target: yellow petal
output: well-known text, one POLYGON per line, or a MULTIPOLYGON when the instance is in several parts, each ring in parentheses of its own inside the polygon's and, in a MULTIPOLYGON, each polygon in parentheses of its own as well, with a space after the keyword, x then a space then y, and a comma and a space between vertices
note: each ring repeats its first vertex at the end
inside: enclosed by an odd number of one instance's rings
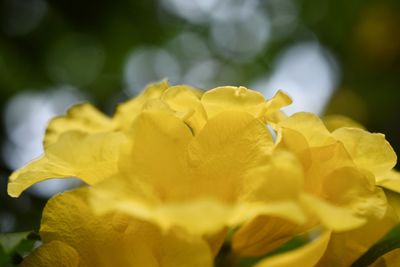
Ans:
POLYGON ((358 167, 369 171, 376 176, 384 174, 391 170, 395 165, 397 161, 397 157, 395 153, 383 134, 377 134, 369 133, 361 129, 351 128, 341 128, 333 132, 333 135, 336 139, 341 141, 352 158, 358 167))
POLYGON ((56 240, 64 242, 79 252, 81 261, 79 266, 89 267, 94 266, 102 267, 115 266, 183 266, 212 266, 212 256, 207 243, 200 238, 191 236, 177 229, 163 233, 155 226, 149 223, 129 218, 124 227, 115 227, 114 214, 110 213, 100 216, 93 213, 87 202, 88 187, 58 195, 50 200, 46 206, 43 215, 40 232, 43 242, 48 243, 56 240))
POLYGON ((291 98, 285 93, 283 91, 279 90, 274 96, 265 103, 265 113, 264 111, 265 120, 273 123, 277 123, 287 118, 286 117, 280 110, 280 109, 289 105, 293 102, 291 98))
POLYGON ((356 214, 363 216, 382 218, 386 211, 387 205, 385 194, 381 188, 375 187, 374 181, 356 169, 351 167, 338 168, 324 179, 321 190, 325 199, 339 206, 349 208, 356 214))
POLYGON ((322 234, 314 240, 308 244, 303 246, 298 249, 273 256, 262 261, 257 264, 256 267, 291 267, 295 266, 308 267, 314 267, 322 256, 328 244, 330 238, 330 234, 331 233, 327 232, 322 234))
POLYGON ((119 157, 120 147, 125 141, 125 137, 121 134, 117 133, 106 133, 88 134, 81 132, 71 131, 62 134, 57 142, 46 148, 45 155, 14 172, 9 178, 8 191, 9 195, 15 197, 19 196, 25 189, 34 184, 50 178, 64 178, 77 177, 89 184, 94 184, 118 171, 117 161, 119 157))
POLYGON ((396 267, 399 265, 400 259, 400 249, 398 248, 388 253, 383 256, 385 263, 385 267, 396 267))
POLYGON ((276 94, 270 99, 266 102, 266 112, 267 114, 271 114, 276 111, 280 110, 280 109, 289 105, 293 102, 291 98, 287 94, 280 90, 278 90, 276 94))
POLYGON ((202 96, 201 101, 204 107, 209 119, 221 112, 229 110, 236 110, 243 111, 247 112, 251 114, 255 117, 259 117, 263 115, 262 113, 264 109, 265 100, 262 94, 258 92, 242 87, 225 86, 223 87, 218 87, 207 92, 202 96))
POLYGON ((333 139, 323 123, 320 118, 313 114, 304 112, 299 112, 280 122, 279 125, 280 127, 290 129, 299 133, 303 135, 310 147, 326 145, 333 143, 335 140, 333 139))
POLYGON ((128 183, 135 183, 136 179, 151 186, 163 198, 169 198, 173 196, 180 197, 179 194, 191 195, 192 193, 185 190, 188 186, 188 176, 186 166, 186 153, 187 147, 193 136, 188 126, 178 118, 171 114, 165 112, 149 111, 144 111, 136 120, 133 127, 132 139, 134 141, 125 154, 121 156, 120 165, 120 169, 128 183))
POLYGON ((117 211, 126 213, 131 215, 132 217, 151 222, 159 226, 165 231, 177 226, 183 228, 189 233, 196 236, 212 235, 217 233, 226 227, 235 227, 258 216, 263 215, 275 216, 299 224, 304 223, 305 219, 304 215, 300 207, 293 202, 255 203, 245 203, 227 204, 214 199, 200 198, 184 202, 152 203, 126 196, 119 200, 117 195, 112 195, 103 187, 96 186, 91 192, 91 203, 96 212, 100 214, 104 214, 110 211, 117 211), (205 213, 208 219, 204 220, 205 213))
POLYGON ((211 250, 214 257, 216 257, 221 249, 225 241, 226 237, 228 233, 228 228, 226 227, 224 228, 218 232, 213 234, 208 234, 204 235, 204 239, 206 240, 209 245, 211 250))
POLYGON ((336 232, 347 231, 361 226, 366 223, 366 219, 358 216, 350 209, 336 206, 322 199, 309 194, 305 194, 301 196, 304 206, 310 213, 315 215, 326 228, 332 230, 336 232))
POLYGON ((248 113, 236 111, 225 111, 210 119, 199 134, 193 140, 188 148, 189 166, 192 177, 191 184, 196 193, 200 196, 213 196, 228 201, 235 199, 240 193, 245 191, 246 184, 250 184, 252 177, 247 173, 251 170, 265 163, 265 156, 269 154, 273 148, 272 137, 262 122, 256 119, 248 113))
POLYGON ((361 124, 353 120, 352 119, 342 115, 329 115, 323 118, 323 120, 325 125, 330 132, 332 132, 337 129, 345 127, 352 128, 366 129, 361 125, 361 124))
POLYGON ((174 86, 170 87, 163 92, 161 99, 167 103, 171 108, 177 111, 185 112, 189 109, 193 109, 194 107, 200 103, 201 96, 198 95, 198 90, 189 86, 183 85, 174 86))
POLYGON ((79 255, 75 249, 64 243, 59 241, 52 241, 52 242, 44 244, 37 249, 24 259, 23 263, 20 265, 23 267, 53 267, 55 266, 60 267, 76 267, 80 266, 79 263, 80 260, 79 255))
POLYGON ((81 259, 81 266, 135 266, 134 263, 144 266, 155 266, 156 259, 151 251, 150 246, 158 241, 156 237, 151 234, 152 228, 149 231, 145 226, 138 222, 135 226, 138 234, 137 239, 144 243, 140 246, 130 241, 127 234, 115 231, 112 225, 112 213, 101 217, 93 214, 86 200, 88 189, 84 188, 58 195, 49 200, 44 210, 40 230, 41 239, 46 243, 56 240, 61 241, 69 245, 79 252, 81 259))
POLYGON ((395 170, 391 170, 391 171, 377 177, 376 176, 376 181, 377 185, 395 192, 400 193, 400 174, 399 172, 395 170))
POLYGON ((298 226, 294 223, 280 218, 263 216, 259 216, 242 226, 233 236, 232 243, 233 250, 240 255, 249 256, 259 256, 267 253, 278 247, 290 239, 295 235, 298 226))
POLYGON ((282 148, 290 151, 296 155, 303 165, 305 170, 309 169, 312 163, 312 157, 309 145, 304 135, 297 131, 292 129, 286 128, 282 128, 278 130, 278 134, 276 142, 278 148, 282 148))
MULTIPOLYGON (((284 151, 275 151, 271 156, 266 163, 249 171, 246 179, 247 183, 243 186, 244 194, 241 198, 242 201, 265 201, 265 203, 272 203, 276 201, 288 200, 297 201, 299 195, 302 191, 303 183, 303 169, 295 156, 284 151)), ((242 255, 253 256, 262 255, 275 248, 291 238, 298 228, 297 224, 281 218, 261 216, 256 218, 242 226, 235 234, 232 241, 233 249, 242 255)))
POLYGON ((201 103, 199 96, 199 91, 195 89, 188 86, 181 85, 179 86, 174 86, 167 89, 163 94, 161 98, 172 109, 178 113, 177 115, 183 119, 190 127, 196 135, 204 125, 206 123, 207 117, 206 113, 201 103))
POLYGON ((328 145, 310 148, 308 152, 310 156, 310 162, 309 167, 304 170, 306 170, 305 185, 305 190, 312 193, 321 195, 321 187, 323 182, 327 179, 326 177, 336 170, 341 168, 350 167, 355 167, 354 163, 347 152, 342 143, 336 141, 328 145))
POLYGON ((93 133, 107 131, 112 131, 115 127, 111 119, 103 114, 90 104, 86 103, 82 103, 84 104, 79 104, 72 107, 68 110, 66 115, 60 116, 53 119, 49 122, 44 139, 44 146, 47 147, 52 144, 56 142, 62 134, 68 131, 74 130, 75 131, 81 131, 87 133, 93 133))
POLYGON ((162 238, 160 246, 162 255, 157 266, 164 267, 185 267, 189 266, 198 267, 209 267, 213 266, 213 256, 209 247, 207 243, 199 238, 196 238, 180 231, 177 230, 172 233, 162 238))
POLYGON ((366 224, 359 228, 353 230, 340 233, 333 233, 327 249, 323 257, 317 267, 347 267, 349 266, 362 255, 374 244, 380 239, 397 224, 398 220, 392 209, 388 210, 385 216, 382 219, 370 218, 366 224))
POLYGON ((179 200, 211 196, 226 200, 231 200, 236 198, 245 180, 244 176, 250 168, 256 167, 260 160, 271 150, 273 145, 271 136, 262 123, 247 113, 237 112, 224 112, 210 120, 196 137, 192 135, 189 128, 181 121, 172 115, 164 113, 154 113, 146 112, 141 115, 135 123, 134 142, 132 148, 127 156, 122 157, 121 170, 134 180, 138 179, 149 184, 158 191, 162 198, 170 200, 179 200), (172 189, 171 184, 175 185, 172 189))
POLYGON ((234 227, 244 222, 261 215, 265 215, 276 216, 297 223, 302 223, 304 220, 304 216, 301 210, 293 203, 278 202, 265 204, 258 204, 246 203, 234 205, 229 205, 213 200, 207 200, 198 200, 185 203, 170 204, 160 208, 160 213, 159 221, 162 227, 167 229, 172 225, 176 224, 184 228, 189 232, 196 235, 215 233, 220 230, 225 226, 234 227), (204 221, 204 214, 207 214, 207 222, 204 221))
POLYGON ((389 206, 394 212, 399 220, 400 223, 400 195, 399 193, 387 190, 385 190, 385 192, 389 206))
POLYGON ((116 110, 113 120, 118 124, 121 129, 126 130, 130 129, 132 123, 136 118, 141 111, 146 102, 153 99, 159 99, 163 93, 169 86, 168 80, 163 80, 163 81, 156 83, 149 84, 139 95, 119 105, 116 110))
POLYGON ((387 253, 372 264, 371 265, 370 267, 398 267, 400 260, 400 249, 395 249, 387 253))
POLYGON ((303 169, 300 162, 293 154, 283 150, 275 150, 275 151, 258 162, 258 165, 247 169, 241 191, 240 200, 249 202, 254 201, 258 202, 260 201, 267 202, 287 200, 296 200, 301 192, 303 192, 304 180, 304 176, 303 169))
POLYGON ((197 136, 193 136, 186 124, 170 113, 154 112, 143 112, 133 124, 133 145, 122 158, 120 168, 122 172, 118 177, 114 177, 93 188, 93 206, 100 211, 118 210, 128 212, 134 217, 154 222, 165 230, 178 225, 190 232, 200 235, 216 232, 227 226, 237 225, 260 214, 266 214, 296 221, 304 221, 304 215, 294 199, 301 184, 298 180, 302 178, 298 170, 291 171, 286 169, 292 165, 300 167, 292 162, 296 158, 276 157, 277 162, 266 172, 276 176, 279 172, 270 169, 275 168, 285 169, 286 176, 282 178, 285 183, 273 178, 267 183, 260 182, 263 171, 256 177, 248 174, 261 164, 268 164, 275 159, 272 155, 270 161, 263 161, 271 152, 273 145, 270 134, 262 122, 245 112, 225 111, 209 120, 197 136), (245 184, 255 183, 268 189, 259 191, 258 197, 249 193, 250 189, 255 190, 254 186, 245 184), (287 184, 289 189, 287 194, 281 194, 287 184), (207 220, 201 219, 207 213, 207 220), (260 192, 268 193, 267 197, 260 192))

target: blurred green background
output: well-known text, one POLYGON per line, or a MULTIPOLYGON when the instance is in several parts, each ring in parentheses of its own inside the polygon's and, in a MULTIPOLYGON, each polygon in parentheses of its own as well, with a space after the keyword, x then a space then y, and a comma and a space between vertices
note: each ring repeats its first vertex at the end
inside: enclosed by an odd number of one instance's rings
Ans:
POLYGON ((172 84, 186 83, 204 89, 226 84, 242 85, 259 90, 269 98, 278 88, 290 93, 296 103, 286 110, 289 114, 301 109, 323 114, 345 114, 365 124, 370 131, 384 132, 398 153, 400 146, 400 0, 369 1, 365 0, 263 0, 123 0, 117 1, 95 0, 0 0, 0 136, 0 232, 24 231, 38 228, 41 210, 47 198, 56 192, 75 185, 77 181, 53 180, 27 191, 18 200, 6 196, 7 178, 11 171, 41 154, 41 141, 47 121, 52 117, 62 113, 73 103, 89 100, 106 112, 111 113, 117 103, 134 95, 149 82, 168 77, 172 84))

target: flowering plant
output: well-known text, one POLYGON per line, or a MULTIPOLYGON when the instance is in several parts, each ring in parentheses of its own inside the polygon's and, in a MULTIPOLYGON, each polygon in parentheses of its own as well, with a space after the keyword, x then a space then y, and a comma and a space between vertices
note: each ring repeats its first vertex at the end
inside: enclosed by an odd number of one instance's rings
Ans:
MULTIPOLYGON (((112 119, 88 104, 75 105, 63 116, 55 118, 49 123, 44 142, 45 155, 13 173, 9 180, 8 193, 15 198, 32 184, 51 178, 77 177, 87 184, 81 188, 62 193, 49 200, 43 212, 40 234, 43 244, 24 260, 23 266, 276 266, 350 266, 400 221, 399 195, 400 189, 400 175, 393 169, 397 160, 396 155, 384 135, 370 133, 349 119, 336 116, 322 120, 313 114, 301 112, 288 117, 280 110, 291 103, 290 97, 280 91, 271 99, 267 100, 259 93, 242 87, 219 87, 206 92, 187 86, 171 86, 165 81, 148 86, 139 96, 119 105, 112 119)), ((395 250, 376 261, 377 266, 394 266, 400 254, 395 250)))

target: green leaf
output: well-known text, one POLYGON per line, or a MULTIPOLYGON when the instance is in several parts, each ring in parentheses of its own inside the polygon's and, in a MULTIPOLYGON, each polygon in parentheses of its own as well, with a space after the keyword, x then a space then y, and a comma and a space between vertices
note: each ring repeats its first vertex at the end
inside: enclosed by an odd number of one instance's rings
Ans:
POLYGON ((370 265, 375 262, 378 258, 391 251, 395 249, 400 248, 400 224, 398 224, 384 237, 370 248, 370 249, 351 265, 351 267, 366 267, 370 265))
POLYGON ((33 249, 37 241, 40 239, 37 233, 31 232, 22 232, 18 233, 14 233, 0 234, 0 266, 12 266, 18 264, 22 261, 23 257, 30 253, 33 249))

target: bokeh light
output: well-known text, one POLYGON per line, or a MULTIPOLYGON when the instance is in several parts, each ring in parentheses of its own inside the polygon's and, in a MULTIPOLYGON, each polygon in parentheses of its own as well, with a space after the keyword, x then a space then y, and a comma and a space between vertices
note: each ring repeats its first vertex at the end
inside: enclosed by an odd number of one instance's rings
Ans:
POLYGON ((215 20, 211 26, 211 34, 213 42, 219 51, 223 56, 237 60, 249 59, 255 56, 264 49, 270 37, 270 23, 266 14, 260 11, 254 11, 253 13, 249 13, 247 17, 233 16, 223 20, 215 20))
POLYGON ((219 0, 195 0, 191 1, 181 0, 161 0, 163 7, 170 12, 187 20, 193 23, 207 23, 209 19, 209 15, 215 8, 219 0))
POLYGON ((275 93, 277 89, 282 89, 290 95, 295 102, 284 110, 290 114, 300 111, 307 111, 321 114, 326 104, 329 100, 339 81, 338 67, 331 54, 330 54, 316 42, 307 42, 293 45, 282 52, 275 63, 274 70, 272 74, 255 82, 253 88, 260 90, 268 97, 272 97, 275 93))
POLYGON ((173 83, 177 83, 180 79, 181 71, 179 63, 176 58, 164 49, 156 48, 140 48, 133 51, 129 56, 125 64, 124 73, 124 77, 125 85, 132 94, 136 94, 148 83, 159 80, 168 78, 173 83))

